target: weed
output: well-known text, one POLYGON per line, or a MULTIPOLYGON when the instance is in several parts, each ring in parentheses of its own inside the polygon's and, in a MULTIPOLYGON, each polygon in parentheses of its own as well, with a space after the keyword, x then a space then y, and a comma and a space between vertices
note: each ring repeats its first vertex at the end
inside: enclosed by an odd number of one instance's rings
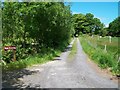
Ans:
POLYGON ((28 58, 20 60, 15 62, 11 62, 5 65, 2 65, 3 72, 4 71, 6 71, 20 69, 25 68, 33 65, 34 64, 40 64, 45 63, 53 59, 53 57, 54 57, 60 54, 61 51, 57 50, 51 52, 47 52, 47 54, 38 54, 33 56, 29 56, 28 58))

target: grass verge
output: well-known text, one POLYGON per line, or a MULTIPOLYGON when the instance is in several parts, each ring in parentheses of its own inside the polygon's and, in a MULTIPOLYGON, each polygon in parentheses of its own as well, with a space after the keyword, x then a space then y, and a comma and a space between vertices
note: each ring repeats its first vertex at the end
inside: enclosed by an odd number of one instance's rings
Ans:
POLYGON ((2 65, 2 70, 5 71, 10 71, 24 68, 31 66, 35 64, 40 64, 45 63, 52 60, 53 58, 54 57, 58 55, 60 55, 61 51, 59 50, 54 50, 56 51, 48 52, 49 53, 42 55, 44 54, 39 54, 31 56, 28 57, 28 58, 13 62, 11 62, 5 65, 2 65))
POLYGON ((120 75, 120 62, 118 62, 117 57, 116 59, 112 53, 110 53, 106 52, 102 49, 99 47, 95 48, 91 45, 88 43, 88 41, 87 37, 82 36, 82 37, 79 38, 81 42, 83 49, 85 52, 86 53, 87 53, 90 58, 90 59, 94 60, 94 62, 98 64, 101 68, 109 68, 113 75, 120 75))
MULTIPOLYGON (((48 49, 46 49, 42 51, 44 52, 36 55, 30 56, 28 58, 19 60, 20 61, 11 62, 6 64, 0 63, 0 66, 2 66, 3 73, 5 71, 9 71, 16 70, 24 68, 31 66, 35 64, 41 64, 45 63, 49 61, 52 61, 54 57, 59 56, 60 55, 63 50, 64 52, 65 47, 66 49, 67 44, 66 44, 64 45, 63 45, 59 47, 57 47, 59 48, 55 50, 53 49, 46 50, 48 49)), ((69 42, 70 42, 74 39, 72 37, 69 42)))
POLYGON ((74 56, 77 52, 77 41, 76 38, 72 46, 71 51, 68 57, 68 58, 73 59, 74 56))

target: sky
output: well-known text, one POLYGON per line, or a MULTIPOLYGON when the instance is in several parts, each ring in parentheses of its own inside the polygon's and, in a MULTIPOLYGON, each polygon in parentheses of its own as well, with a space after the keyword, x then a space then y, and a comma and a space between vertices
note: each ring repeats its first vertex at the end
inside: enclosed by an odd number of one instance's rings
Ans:
POLYGON ((70 3, 71 7, 72 14, 76 14, 80 13, 84 14, 88 13, 92 13, 94 16, 95 17, 100 19, 103 24, 104 22, 105 26, 108 26, 110 22, 111 22, 116 18, 118 17, 118 2, 72 2, 70 3))

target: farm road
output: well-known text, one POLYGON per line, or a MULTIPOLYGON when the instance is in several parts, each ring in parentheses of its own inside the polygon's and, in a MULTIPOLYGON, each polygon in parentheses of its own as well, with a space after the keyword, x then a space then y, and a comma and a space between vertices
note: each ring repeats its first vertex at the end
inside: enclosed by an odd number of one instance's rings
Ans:
MULTIPOLYGON (((109 79, 111 78, 103 75, 104 74, 99 74, 97 70, 98 69, 93 68, 92 64, 89 64, 88 62, 88 58, 84 52, 83 51, 80 43, 78 37, 77 40, 77 52, 72 60, 69 58, 68 57, 70 50, 66 50, 66 51, 62 53, 60 57, 56 57, 55 59, 57 60, 53 61, 52 61, 42 65, 35 65, 31 67, 24 69, 26 70, 18 71, 21 72, 27 73, 28 71, 32 74, 26 74, 20 77, 15 77, 16 76, 18 75, 13 75, 13 72, 12 74, 15 78, 14 81, 10 81, 11 79, 8 81, 3 80, 3 86, 4 88, 9 87, 26 88, 24 87, 37 88, 118 88, 118 84, 112 80, 109 79), (13 82, 16 81, 17 81, 17 83, 13 82)), ((15 72, 14 74, 16 74, 15 72)))

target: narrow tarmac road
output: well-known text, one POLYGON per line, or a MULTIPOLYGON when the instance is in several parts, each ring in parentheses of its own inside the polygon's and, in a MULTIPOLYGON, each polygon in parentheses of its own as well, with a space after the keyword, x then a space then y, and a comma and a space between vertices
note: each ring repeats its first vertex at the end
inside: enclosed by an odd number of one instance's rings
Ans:
POLYGON ((17 71, 16 73, 14 72, 15 75, 14 76, 12 72, 11 74, 15 79, 12 78, 13 81, 9 81, 12 79, 4 80, 3 81, 3 87, 11 87, 24 88, 28 87, 33 88, 118 88, 118 84, 110 79, 110 78, 105 76, 98 73, 97 73, 96 69, 91 66, 88 62, 88 58, 84 52, 83 51, 81 45, 79 41, 79 39, 77 39, 77 52, 74 57, 73 60, 69 60, 68 56, 70 52, 69 50, 62 53, 60 57, 56 57, 55 59, 57 60, 53 61, 52 61, 42 65, 34 65, 33 67, 27 68, 18 72, 22 72, 20 77, 17 74, 17 71))

